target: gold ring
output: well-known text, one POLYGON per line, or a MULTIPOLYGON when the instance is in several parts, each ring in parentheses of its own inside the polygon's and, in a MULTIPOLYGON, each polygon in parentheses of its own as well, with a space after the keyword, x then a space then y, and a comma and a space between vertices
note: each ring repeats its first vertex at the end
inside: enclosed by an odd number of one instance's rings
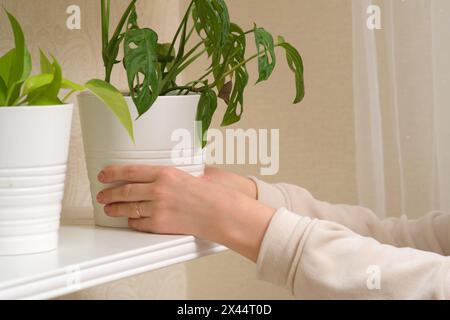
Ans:
POLYGON ((135 204, 136 213, 140 220, 142 217, 142 216, 140 208, 140 204, 141 203, 137 202, 135 204))

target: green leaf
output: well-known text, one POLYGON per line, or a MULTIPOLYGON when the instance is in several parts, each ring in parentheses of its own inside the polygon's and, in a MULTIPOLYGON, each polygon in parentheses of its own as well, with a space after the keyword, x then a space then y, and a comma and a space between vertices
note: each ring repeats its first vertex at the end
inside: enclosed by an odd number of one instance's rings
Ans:
MULTIPOLYGON (((158 61, 161 63, 170 63, 175 60, 175 55, 176 53, 174 48, 171 48, 171 43, 162 43, 164 44, 159 44, 157 45, 157 49, 158 61), (170 54, 169 50, 171 50, 170 54)), ((168 64, 168 68, 170 69, 170 67, 168 64)))
POLYGON ((0 58, 0 76, 3 80, 6 86, 8 85, 11 72, 11 67, 14 62, 15 58, 15 49, 9 50, 6 54, 1 57, 0 58))
POLYGON ((42 74, 34 75, 28 78, 25 82, 23 88, 22 95, 25 96, 34 91, 47 85, 51 83, 53 79, 53 74, 47 73, 46 74, 42 74))
POLYGON ((108 41, 109 36, 110 8, 110 1, 104 2, 106 1, 102 0, 101 3, 102 8, 101 11, 102 33, 102 55, 104 63, 105 69, 105 80, 109 83, 114 65, 121 62, 117 59, 121 44, 124 38, 123 31, 125 25, 129 16, 135 9, 135 4, 138 0, 132 0, 122 15, 121 19, 117 25, 113 34, 108 41))
POLYGON ((78 91, 82 91, 86 89, 86 87, 82 85, 78 84, 67 79, 63 79, 62 82, 62 88, 65 89, 69 89, 78 91))
POLYGON ((246 39, 243 30, 236 25, 232 23, 230 37, 227 47, 229 51, 229 55, 226 59, 229 65, 221 71, 226 73, 228 69, 235 69, 233 75, 234 85, 230 95, 227 100, 228 107, 226 111, 222 122, 222 126, 227 126, 238 122, 241 118, 243 112, 244 102, 244 92, 249 80, 249 75, 245 65, 246 39))
MULTIPOLYGON (((157 47, 158 60, 161 66, 162 78, 164 78, 168 73, 169 72, 165 70, 170 70, 175 64, 176 63, 175 59, 176 53, 175 48, 170 44, 172 43, 165 43, 163 44, 158 44, 157 47)), ((174 78, 170 83, 170 85, 175 86, 177 86, 174 78)), ((163 90, 161 87, 160 92, 163 90)))
MULTIPOLYGON (((4 81, 7 86, 8 84, 13 77, 12 74, 12 67, 16 60, 16 49, 12 49, 0 58, 0 76, 4 81)), ((27 50, 25 54, 24 67, 24 71, 20 80, 24 80, 28 77, 31 72, 31 56, 27 50)))
POLYGON ((140 117, 149 110, 158 97, 160 92, 160 66, 158 62, 158 46, 157 48, 158 38, 157 33, 148 28, 140 29, 137 24, 137 16, 134 10, 128 21, 128 28, 125 35, 124 46, 125 58, 124 63, 127 74, 131 97, 136 105, 140 117))
POLYGON ((203 40, 209 56, 210 56, 218 49, 222 48, 227 41, 230 30, 230 19, 228 10, 224 0, 194 0, 194 6, 192 11, 192 15, 196 32, 203 40))
POLYGON ((40 63, 41 73, 44 74, 49 74, 53 73, 53 68, 52 64, 49 60, 45 54, 41 49, 40 52, 40 63))
POLYGON ((226 126, 239 122, 243 113, 244 99, 244 92, 247 85, 249 81, 249 76, 246 67, 242 66, 236 70, 235 75, 235 81, 232 93, 231 92, 230 102, 226 111, 221 125, 226 126))
POLYGON ((7 92, 7 88, 5 83, 3 79, 3 78, 0 77, 0 106, 4 106, 6 104, 7 92))
MULTIPOLYGON (((24 82, 29 76, 31 73, 32 65, 31 56, 27 49, 26 48, 25 54, 24 67, 22 77, 17 81, 11 84, 8 88, 8 92, 6 104, 9 105, 14 105, 17 101, 20 95, 21 88, 24 82)), ((11 62, 14 64, 15 59, 11 62)), ((10 75, 10 80, 11 78, 12 72, 10 75)))
MULTIPOLYGON (((24 83, 22 95, 27 95, 27 94, 51 83, 53 79, 53 74, 42 74, 34 75, 28 78, 26 82, 24 83)), ((75 83, 71 81, 66 79, 62 79, 61 86, 62 89, 67 89, 71 90, 82 91, 86 89, 84 86, 75 83)))
POLYGON ((275 47, 274 40, 271 34, 266 31, 265 29, 256 27, 256 24, 254 31, 255 36, 255 40, 258 54, 258 62, 259 78, 257 82, 258 83, 269 79, 276 65, 276 60, 275 47))
POLYGON ((44 95, 52 99, 57 98, 62 85, 62 71, 60 66, 58 62, 57 62, 55 58, 53 64, 53 69, 54 73, 53 74, 53 78, 52 82, 48 85, 44 93, 44 95))
POLYGON ((53 69, 53 73, 51 82, 45 85, 41 86, 36 86, 34 90, 28 92, 28 104, 31 105, 37 105, 35 106, 54 104, 62 104, 62 101, 58 97, 62 84, 62 71, 60 66, 55 58, 52 67, 53 69))
POLYGON ((14 36, 15 44, 15 48, 4 61, 2 61, 1 65, 3 79, 7 78, 6 84, 8 91, 6 102, 7 105, 14 105, 20 94, 21 86, 31 72, 31 57, 25 45, 25 38, 21 26, 12 14, 5 10, 7 14, 14 36))
POLYGON ((8 84, 10 86, 15 83, 19 81, 23 78, 24 74, 25 66, 26 55, 25 40, 24 35, 22 29, 17 21, 14 16, 5 10, 6 14, 7 13, 10 24, 13 31, 15 42, 15 47, 14 62, 11 66, 8 84))
POLYGON ((240 62, 244 61, 245 54, 246 48, 246 38, 244 33, 242 29, 234 23, 230 23, 230 31, 226 42, 224 47, 220 50, 215 51, 212 56, 212 62, 211 66, 213 74, 217 89, 220 91, 225 84, 225 80, 223 74, 230 70, 237 60, 240 62))
POLYGON ((41 96, 41 97, 33 102, 29 102, 28 105, 31 106, 55 106, 62 105, 65 103, 57 97, 45 96, 41 96))
POLYGON ((11 69, 12 64, 13 65, 15 57, 15 49, 12 49, 0 58, 0 80, 1 84, 0 85, 2 88, 0 95, 1 97, 0 96, 1 105, 8 106, 9 106, 13 103, 8 103, 8 91, 9 93, 8 86, 11 69))
POLYGON ((132 140, 134 141, 133 125, 131 117, 128 106, 122 94, 113 86, 105 81, 94 79, 86 83, 85 86, 88 89, 101 100, 105 103, 105 104, 115 115, 119 120, 126 130, 132 140))
POLYGON ((230 18, 228 9, 226 4, 224 0, 211 0, 211 3, 219 19, 220 31, 221 29, 220 36, 220 47, 223 47, 227 41, 230 30, 230 18))
POLYGON ((279 39, 279 45, 286 51, 286 55, 289 67, 293 71, 295 75, 296 91, 296 96, 294 102, 294 104, 298 103, 302 101, 305 95, 304 76, 304 70, 302 58, 297 49, 290 44, 286 42, 284 38, 280 36, 279 39))
MULTIPOLYGON (((25 52, 24 69, 22 77, 17 81, 8 86, 8 82, 4 81, 8 89, 7 92, 8 92, 6 100, 6 105, 11 106, 15 104, 19 98, 21 89, 24 81, 27 79, 31 72, 31 56, 27 49, 25 52)), ((11 63, 9 74, 9 80, 11 80, 12 74, 12 66, 15 62, 15 54, 17 50, 13 49, 12 60, 8 61, 11 63)))
POLYGON ((202 92, 199 103, 197 113, 196 120, 202 122, 202 147, 205 147, 207 143, 207 132, 210 127, 212 120, 214 114, 217 108, 217 97, 215 92, 212 89, 208 88, 202 92))
POLYGON ((73 94, 77 92, 86 90, 87 89, 85 86, 78 84, 66 79, 63 79, 62 82, 62 88, 70 90, 70 92, 62 99, 63 103, 67 103, 66 102, 70 97, 73 94))

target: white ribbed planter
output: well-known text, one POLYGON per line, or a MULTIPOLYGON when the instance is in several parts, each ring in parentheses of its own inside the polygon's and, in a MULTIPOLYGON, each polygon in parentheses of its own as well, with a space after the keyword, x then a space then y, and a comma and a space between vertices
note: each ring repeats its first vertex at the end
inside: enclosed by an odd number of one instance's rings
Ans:
MULTIPOLYGON (((135 145, 131 140, 118 120, 98 98, 88 93, 82 93, 78 97, 88 173, 90 182, 95 221, 98 226, 128 228, 128 219, 120 218, 111 218, 105 215, 103 207, 97 203, 95 198, 98 192, 107 187, 112 187, 100 184, 97 179, 98 173, 105 167, 111 165, 156 165, 173 166, 197 176, 203 174, 204 170, 203 158, 200 144, 196 138, 196 116, 199 99, 198 95, 184 96, 169 96, 159 97, 150 110, 134 122, 135 145), (188 145, 181 145, 174 135, 177 131, 189 133, 192 138, 188 145)), ((136 108, 131 98, 126 98, 133 120, 138 117, 136 108)))
POLYGON ((64 186, 68 156, 73 105, 68 105, 52 106, 0 107, 0 255, 16 255, 42 252, 56 249, 58 241, 58 230, 64 190, 64 186))

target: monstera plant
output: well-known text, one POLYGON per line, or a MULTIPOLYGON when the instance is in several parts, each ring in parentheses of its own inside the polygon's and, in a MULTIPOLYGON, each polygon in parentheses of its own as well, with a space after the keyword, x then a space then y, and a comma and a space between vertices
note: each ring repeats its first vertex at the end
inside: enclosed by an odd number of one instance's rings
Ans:
POLYGON ((276 67, 277 57, 275 52, 277 48, 284 50, 290 69, 294 72, 296 93, 294 103, 300 103, 305 95, 302 59, 297 49, 280 36, 276 39, 265 29, 256 25, 247 30, 232 22, 225 0, 191 0, 186 12, 171 43, 160 43, 157 32, 151 29, 139 26, 136 8, 137 0, 131 1, 111 37, 109 30, 111 0, 101 0, 103 52, 103 57, 105 68, 105 81, 110 82, 113 69, 116 64, 123 62, 128 78, 129 93, 133 100, 140 116, 150 109, 158 97, 170 94, 184 95, 194 93, 201 95, 198 107, 198 120, 202 121, 204 135, 210 126, 211 120, 217 108, 219 98, 228 105, 222 121, 223 127, 240 121, 243 111, 245 90, 249 82, 247 64, 257 58, 259 75, 257 83, 268 80, 276 67), (209 58, 209 64, 205 66, 205 73, 197 79, 180 84, 177 80, 180 74, 202 56, 209 58), (250 36, 254 37, 256 53, 250 56, 247 55, 247 43, 250 36), (123 43, 124 55, 122 60, 118 59, 120 48, 123 43))

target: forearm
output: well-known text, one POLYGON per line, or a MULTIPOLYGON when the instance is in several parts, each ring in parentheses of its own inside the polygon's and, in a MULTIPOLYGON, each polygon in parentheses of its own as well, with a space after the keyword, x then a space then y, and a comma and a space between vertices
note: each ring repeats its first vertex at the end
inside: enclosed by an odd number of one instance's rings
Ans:
POLYGON ((260 203, 246 196, 235 193, 233 197, 235 201, 228 203, 217 202, 217 207, 213 209, 216 213, 212 227, 203 229, 198 231, 198 236, 219 243, 244 256, 254 262, 256 262, 260 249, 261 244, 268 226, 275 212, 275 210, 260 203))

